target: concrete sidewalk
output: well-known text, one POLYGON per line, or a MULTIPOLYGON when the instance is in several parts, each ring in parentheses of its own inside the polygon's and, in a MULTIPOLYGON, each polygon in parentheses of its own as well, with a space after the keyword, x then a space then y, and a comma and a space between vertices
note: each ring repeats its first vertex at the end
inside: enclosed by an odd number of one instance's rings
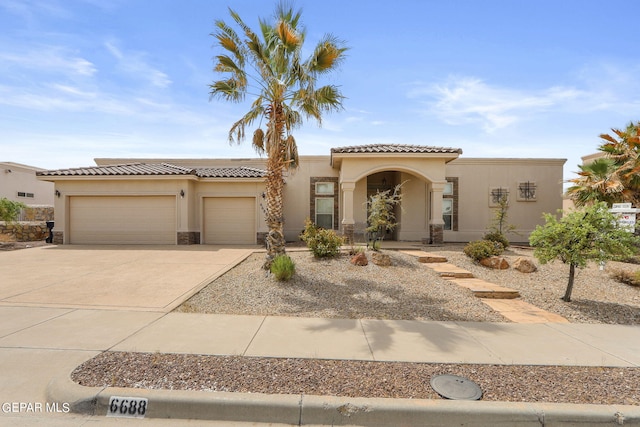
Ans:
MULTIPOLYGON (((295 426, 303 418, 306 425, 338 425, 393 426, 398 419, 406 426, 446 425, 472 421, 477 425, 494 425, 499 422, 515 425, 539 425, 540 414, 563 425, 611 421, 616 413, 624 414, 626 425, 640 425, 640 407, 597 405, 522 404, 492 402, 415 401, 398 399, 361 399, 326 397, 172 391, 82 387, 70 381, 69 374, 77 365, 105 350, 153 352, 166 352, 273 357, 293 357, 446 363, 524 364, 640 367, 640 328, 632 326, 570 324, 525 324, 334 319, 215 315, 129 311, 61 309, 26 307, 0 307, 0 355, 2 359, 0 397, 3 402, 57 402, 85 415, 68 416, 69 425, 81 425, 88 420, 110 422, 105 416, 111 395, 149 398, 147 418, 184 418, 233 422, 265 422, 295 426)), ((6 414, 0 416, 22 421, 37 414, 6 414)), ((58 419, 66 414, 45 414, 58 419)))

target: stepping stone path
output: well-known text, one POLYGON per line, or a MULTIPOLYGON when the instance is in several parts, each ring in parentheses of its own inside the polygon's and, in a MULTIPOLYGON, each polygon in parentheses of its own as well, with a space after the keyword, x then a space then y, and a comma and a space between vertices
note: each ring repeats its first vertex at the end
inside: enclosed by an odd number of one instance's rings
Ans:
POLYGON ((474 277, 472 273, 449 263, 446 257, 440 255, 418 250, 406 250, 401 252, 418 258, 419 262, 423 263, 442 277, 460 286, 470 289, 475 296, 481 298, 483 302, 506 318, 516 323, 570 323, 563 317, 546 311, 519 299, 520 295, 518 291, 491 283, 474 277))

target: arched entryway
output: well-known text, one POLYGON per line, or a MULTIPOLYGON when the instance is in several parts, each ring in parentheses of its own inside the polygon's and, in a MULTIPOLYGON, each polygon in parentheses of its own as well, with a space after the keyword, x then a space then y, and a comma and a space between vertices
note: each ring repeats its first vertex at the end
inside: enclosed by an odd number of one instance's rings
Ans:
POLYGON ((340 170, 339 182, 341 195, 341 227, 344 234, 352 239, 366 228, 366 198, 378 189, 387 189, 403 182, 403 202, 398 213, 399 227, 389 239, 438 243, 443 242, 443 191, 446 185, 445 164, 461 155, 461 150, 421 146, 384 145, 332 148, 331 166, 340 170))

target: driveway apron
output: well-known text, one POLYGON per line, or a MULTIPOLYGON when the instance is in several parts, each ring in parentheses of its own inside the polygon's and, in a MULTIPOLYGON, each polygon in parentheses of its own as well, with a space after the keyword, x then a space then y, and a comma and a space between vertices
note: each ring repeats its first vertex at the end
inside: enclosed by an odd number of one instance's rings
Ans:
POLYGON ((247 247, 193 246, 50 246, 0 253, 0 305, 14 305, 155 311, 168 312, 249 255, 253 248, 247 247))

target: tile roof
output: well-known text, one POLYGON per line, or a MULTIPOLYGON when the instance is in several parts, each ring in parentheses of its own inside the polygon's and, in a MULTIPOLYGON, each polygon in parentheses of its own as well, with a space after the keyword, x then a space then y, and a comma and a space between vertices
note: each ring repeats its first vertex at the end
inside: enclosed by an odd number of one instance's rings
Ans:
POLYGON ((266 176, 266 171, 261 169, 246 167, 209 167, 205 168, 196 168, 196 175, 205 178, 261 178, 266 176))
POLYGON ((154 163, 150 164, 142 163, 126 164, 64 169, 39 171, 36 175, 49 177, 60 176, 170 176, 174 175, 179 176, 186 176, 191 175, 206 178, 260 178, 266 176, 266 171, 254 168, 244 167, 219 167, 195 168, 187 168, 166 163, 154 163))
POLYGON ((189 169, 164 163, 157 164, 133 163, 131 164, 126 164, 103 166, 96 166, 77 168, 50 170, 42 171, 37 173, 38 176, 109 176, 154 175, 186 175, 194 173, 189 169))
POLYGON ((435 153, 462 154, 462 150, 458 148, 437 147, 431 146, 412 145, 392 144, 373 144, 369 145, 365 145, 341 147, 331 148, 331 154, 341 153, 345 153, 349 154, 356 153, 435 153))

